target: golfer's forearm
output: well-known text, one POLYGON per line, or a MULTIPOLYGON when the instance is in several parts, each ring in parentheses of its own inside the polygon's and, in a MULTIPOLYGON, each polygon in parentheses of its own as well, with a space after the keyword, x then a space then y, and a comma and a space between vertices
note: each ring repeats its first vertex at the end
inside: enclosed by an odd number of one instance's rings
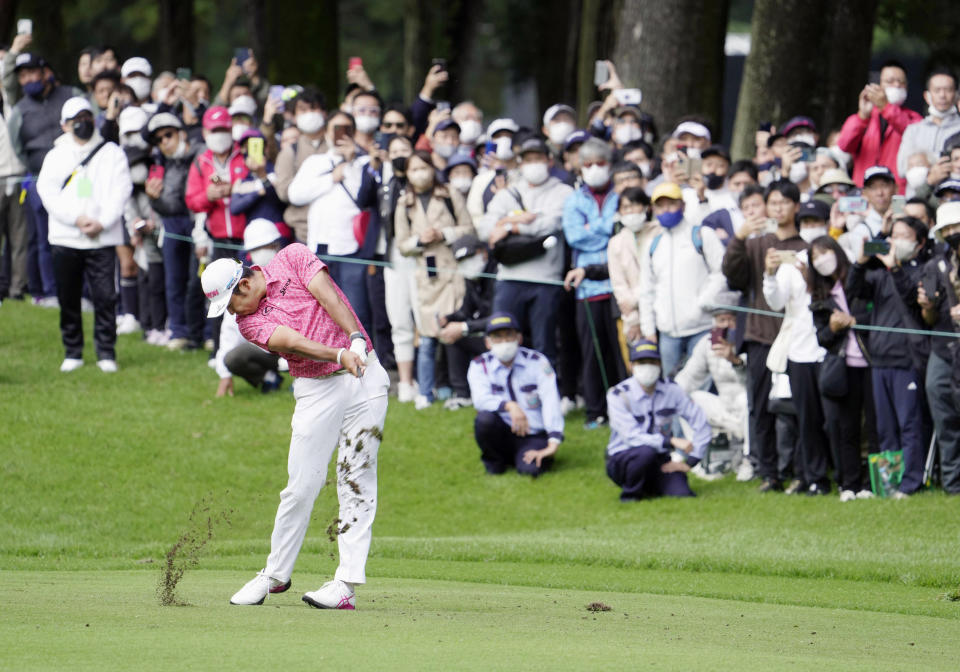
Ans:
POLYGON ((292 354, 304 359, 335 362, 340 348, 333 348, 310 340, 291 329, 284 327, 279 327, 271 337, 267 345, 271 351, 286 354, 292 354))

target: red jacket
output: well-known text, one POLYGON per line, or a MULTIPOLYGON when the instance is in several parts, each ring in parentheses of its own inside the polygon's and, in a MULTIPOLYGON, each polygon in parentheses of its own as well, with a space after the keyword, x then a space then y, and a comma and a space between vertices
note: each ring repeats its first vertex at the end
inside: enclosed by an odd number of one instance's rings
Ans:
POLYGON ((904 128, 923 119, 921 115, 910 109, 888 103, 882 110, 873 109, 869 120, 865 121, 856 113, 846 119, 836 143, 841 150, 852 155, 854 161, 852 179, 858 186, 862 186, 863 176, 867 168, 876 165, 882 165, 888 167, 897 179, 899 193, 904 193, 905 185, 905 178, 897 173, 897 156, 904 128), (881 114, 887 125, 881 140, 881 114))
MULTIPOLYGON (((211 202, 207 196, 207 190, 218 170, 212 151, 208 149, 197 157, 191 165, 188 175, 185 198, 186 205, 192 211, 207 214, 206 229, 213 239, 233 238, 242 240, 246 221, 245 215, 232 215, 229 208, 230 196, 211 202)), ((243 156, 235 148, 227 162, 226 168, 229 172, 229 180, 232 184, 246 177, 248 170, 243 156)), ((221 168, 220 176, 223 180, 225 170, 221 168)))

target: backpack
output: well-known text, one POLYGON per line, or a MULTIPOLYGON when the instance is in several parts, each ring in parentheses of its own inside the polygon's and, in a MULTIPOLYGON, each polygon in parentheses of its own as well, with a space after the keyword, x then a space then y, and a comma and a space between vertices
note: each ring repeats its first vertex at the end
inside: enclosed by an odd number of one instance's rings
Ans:
MULTIPOLYGON (((693 244, 698 254, 704 256, 703 248, 702 229, 702 225, 696 225, 691 230, 691 236, 693 244)), ((656 235, 651 243, 649 250, 649 255, 652 258, 657 247, 663 235, 663 231, 656 235)))

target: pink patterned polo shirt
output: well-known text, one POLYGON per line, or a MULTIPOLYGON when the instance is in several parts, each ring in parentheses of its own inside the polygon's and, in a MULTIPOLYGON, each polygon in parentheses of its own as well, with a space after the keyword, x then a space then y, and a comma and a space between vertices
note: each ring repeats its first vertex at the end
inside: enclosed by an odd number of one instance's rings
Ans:
MULTIPOLYGON (((266 267, 253 266, 263 273, 266 284, 266 295, 261 301, 256 312, 247 316, 238 316, 237 323, 241 334, 249 341, 265 349, 269 340, 276 328, 282 325, 293 329, 309 340, 334 348, 350 348, 349 334, 340 328, 309 291, 308 285, 315 275, 327 266, 304 245, 295 243, 283 248, 266 267)), ((292 376, 311 378, 326 376, 342 369, 336 362, 321 362, 302 358, 295 355, 284 354, 292 376)), ((339 287, 333 283, 336 292, 356 318, 352 307, 339 287)), ((356 320, 366 340, 368 350, 372 349, 372 344, 363 326, 356 320)))

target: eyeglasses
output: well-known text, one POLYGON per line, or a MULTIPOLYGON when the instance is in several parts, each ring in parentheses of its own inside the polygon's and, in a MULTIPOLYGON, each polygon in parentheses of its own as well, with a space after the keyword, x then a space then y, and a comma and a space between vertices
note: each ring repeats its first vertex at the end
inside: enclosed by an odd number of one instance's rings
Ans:
POLYGON ((177 131, 169 130, 168 131, 157 133, 156 136, 160 142, 173 138, 178 135, 177 131))

